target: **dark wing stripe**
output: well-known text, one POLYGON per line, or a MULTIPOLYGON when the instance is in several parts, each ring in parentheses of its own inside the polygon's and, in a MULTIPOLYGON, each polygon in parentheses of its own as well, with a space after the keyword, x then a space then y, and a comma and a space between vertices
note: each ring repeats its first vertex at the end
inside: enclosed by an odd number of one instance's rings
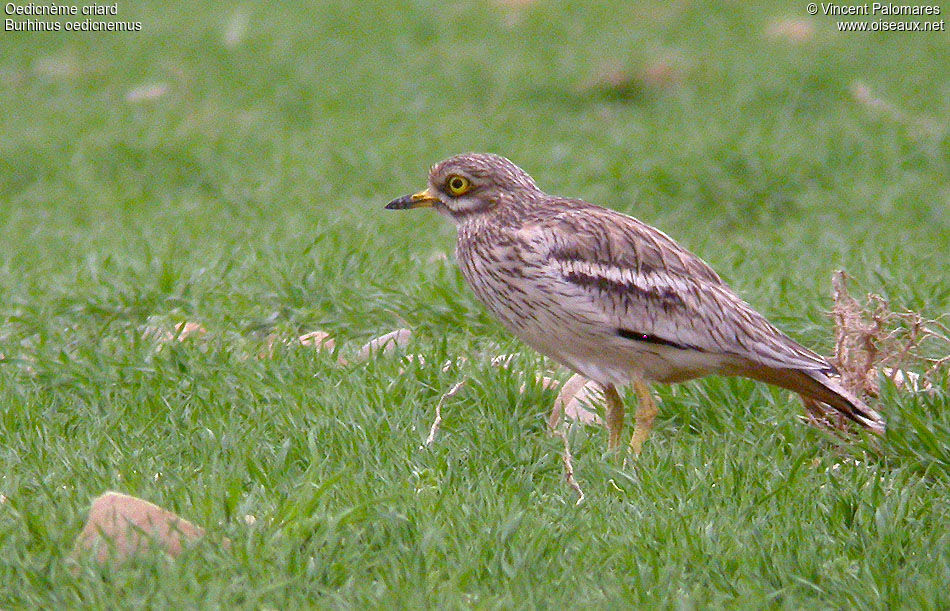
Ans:
POLYGON ((613 293, 619 297, 626 293, 636 293, 656 299, 664 308, 674 305, 681 307, 685 306, 684 298, 671 288, 659 287, 646 289, 632 283, 613 280, 602 276, 587 274, 576 271, 569 271, 563 275, 568 281, 586 288, 592 288, 608 294, 613 293))
POLYGON ((667 346, 683 350, 694 350, 701 351, 700 349, 693 346, 682 344, 653 335, 629 330, 622 328, 617 328, 617 334, 622 337, 629 340, 638 341, 667 346))

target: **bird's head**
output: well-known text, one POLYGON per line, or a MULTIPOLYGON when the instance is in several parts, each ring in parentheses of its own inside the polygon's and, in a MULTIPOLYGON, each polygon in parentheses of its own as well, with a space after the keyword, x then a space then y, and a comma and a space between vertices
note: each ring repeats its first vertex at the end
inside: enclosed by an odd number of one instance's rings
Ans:
POLYGON ((386 209, 407 209, 430 206, 460 224, 469 220, 497 213, 513 206, 526 204, 541 193, 531 177, 508 159, 494 154, 471 153, 454 156, 436 164, 430 169, 427 190, 393 200, 387 205, 386 209))

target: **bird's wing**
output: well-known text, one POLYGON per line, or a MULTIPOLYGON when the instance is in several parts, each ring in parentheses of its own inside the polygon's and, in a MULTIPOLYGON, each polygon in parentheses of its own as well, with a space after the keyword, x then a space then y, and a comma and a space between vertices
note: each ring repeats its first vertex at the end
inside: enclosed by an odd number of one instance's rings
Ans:
POLYGON ((534 219, 518 229, 518 243, 523 245, 522 257, 542 269, 544 284, 583 305, 576 314, 593 318, 590 322, 615 326, 617 334, 625 337, 710 353, 734 355, 770 367, 833 370, 825 359, 800 345, 777 329, 733 292, 707 264, 655 228, 620 213, 581 202, 565 201, 561 212, 534 219))

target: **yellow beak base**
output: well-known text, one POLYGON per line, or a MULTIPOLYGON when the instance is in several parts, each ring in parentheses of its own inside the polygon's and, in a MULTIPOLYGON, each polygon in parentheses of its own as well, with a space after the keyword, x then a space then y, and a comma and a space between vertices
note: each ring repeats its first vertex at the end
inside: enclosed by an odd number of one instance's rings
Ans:
POLYGON ((436 203, 442 201, 437 197, 433 196, 427 188, 426 190, 410 195, 404 196, 394 200, 385 206, 386 209, 393 210, 412 209, 416 208, 431 207, 436 203))

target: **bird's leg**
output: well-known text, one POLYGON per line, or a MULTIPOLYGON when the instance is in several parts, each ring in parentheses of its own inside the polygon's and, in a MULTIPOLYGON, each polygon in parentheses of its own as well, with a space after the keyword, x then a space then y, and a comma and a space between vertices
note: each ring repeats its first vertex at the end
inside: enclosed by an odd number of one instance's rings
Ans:
POLYGON ((630 447, 634 455, 638 456, 642 449, 643 444, 647 438, 653 426, 655 418, 658 413, 658 409, 647 384, 641 380, 636 380, 633 384, 639 400, 639 402, 635 416, 635 429, 630 441, 630 447))
POLYGON ((625 411, 623 402, 616 388, 613 384, 605 384, 604 391, 606 402, 606 420, 609 434, 608 441, 608 450, 615 450, 619 447, 624 424, 624 415, 625 411))

